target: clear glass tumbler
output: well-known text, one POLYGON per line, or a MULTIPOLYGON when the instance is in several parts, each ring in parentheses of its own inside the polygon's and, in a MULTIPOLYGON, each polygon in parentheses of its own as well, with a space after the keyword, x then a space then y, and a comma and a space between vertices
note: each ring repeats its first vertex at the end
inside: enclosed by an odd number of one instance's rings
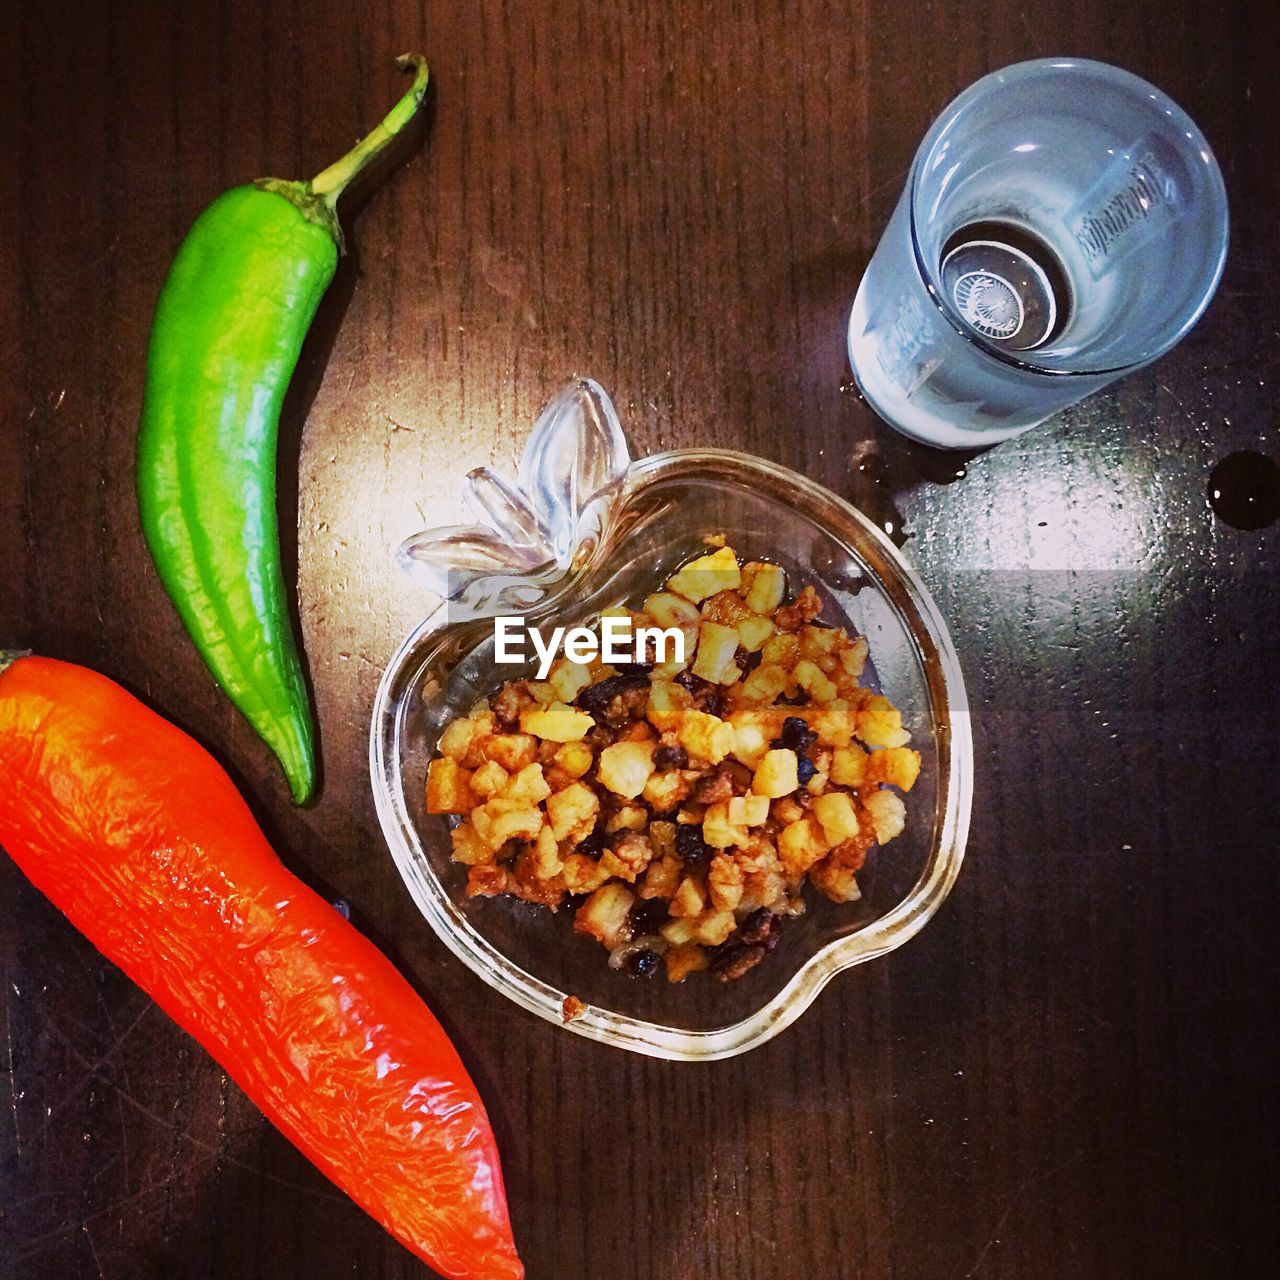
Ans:
POLYGON ((986 76, 957 97, 931 127, 917 152, 905 190, 862 280, 852 309, 848 336, 850 361, 861 391, 879 415, 905 435, 942 447, 978 448, 1010 438, 1169 350, 1198 320, 1218 284, 1226 255, 1229 219, 1221 173, 1209 146, 1186 113, 1153 86, 1123 70, 1088 60, 1047 59, 1020 63, 986 76))

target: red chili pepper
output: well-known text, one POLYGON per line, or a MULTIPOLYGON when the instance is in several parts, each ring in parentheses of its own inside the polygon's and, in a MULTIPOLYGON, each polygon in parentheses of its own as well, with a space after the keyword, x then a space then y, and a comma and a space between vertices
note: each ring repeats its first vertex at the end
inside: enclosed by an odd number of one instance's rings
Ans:
POLYGON ((199 745, 103 676, 49 658, 0 656, 0 842, 24 873, 101 950, 207 1049, 275 1125, 317 1166, 417 1255, 448 1276, 468 1280, 516 1280, 524 1274, 511 1235, 496 1145, 481 1099, 442 1027, 390 962, 326 902, 282 867, 227 775, 199 745))

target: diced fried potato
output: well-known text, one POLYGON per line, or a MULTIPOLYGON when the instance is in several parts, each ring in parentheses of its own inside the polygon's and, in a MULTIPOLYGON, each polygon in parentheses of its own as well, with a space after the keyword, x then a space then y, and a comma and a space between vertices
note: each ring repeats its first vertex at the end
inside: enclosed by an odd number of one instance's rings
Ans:
POLYGON ((850 745, 836 748, 833 753, 830 776, 832 781, 839 785, 855 788, 861 787, 867 779, 868 754, 859 745, 851 743, 850 745))
POLYGON ((705 894, 699 882, 691 877, 686 877, 681 882, 669 905, 669 914, 675 918, 699 916, 706 908, 705 894))
POLYGON ((650 686, 646 717, 661 733, 677 729, 685 712, 692 707, 692 697, 686 689, 670 680, 655 679, 650 686))
POLYGON ((558 843, 550 826, 544 825, 533 846, 532 866, 537 879, 547 880, 561 873, 563 865, 558 843))
POLYGON ((718 764, 734 747, 736 736, 732 725, 718 717, 692 709, 685 712, 681 718, 677 732, 678 740, 690 755, 711 764, 718 764))
POLYGON ((780 859, 786 872, 794 876, 802 876, 817 861, 826 854, 831 845, 817 820, 811 815, 784 827, 778 838, 778 850, 780 859))
POLYGON ((521 729, 527 734, 532 734, 545 740, 562 743, 579 741, 595 726, 591 714, 561 702, 554 702, 544 707, 540 706, 523 713, 520 718, 521 729))
POLYGON ((672 677, 687 667, 693 656, 696 647, 699 621, 699 612, 696 605, 671 592, 659 592, 646 598, 644 605, 645 613, 660 627, 666 630, 677 629, 684 636, 683 655, 678 657, 669 649, 663 652, 672 652, 672 656, 654 667, 654 681, 672 677))
POLYGON ((787 882, 782 873, 782 863, 759 872, 746 872, 746 882, 742 888, 742 900, 739 905, 739 911, 757 911, 765 905, 771 911, 787 899, 787 882))
POLYGON ((825 858, 809 869, 809 878, 812 884, 832 902, 845 903, 859 900, 861 896, 855 873, 862 864, 862 853, 854 842, 836 846, 825 858), (855 855, 851 858, 846 856, 846 850, 853 850, 855 855))
POLYGON ((623 741, 607 747, 600 753, 597 774, 600 783, 616 794, 631 799, 640 795, 654 770, 652 744, 623 741))
POLYGON ((866 778, 868 782, 880 782, 895 786, 904 792, 909 792, 917 780, 921 765, 920 753, 910 748, 902 747, 886 747, 867 756, 866 778))
POLYGON ((605 830, 608 835, 624 830, 631 831, 642 831, 648 826, 648 812, 642 805, 628 804, 622 806, 606 821, 605 830))
POLYGON ((758 793, 742 796, 736 796, 727 801, 727 814, 729 823, 735 826, 754 826, 763 824, 768 818, 770 805, 769 798, 758 793))
POLYGON ((539 833, 544 821, 544 815, 537 805, 503 797, 496 797, 472 810, 471 822, 480 838, 492 849, 497 850, 510 839, 535 839, 539 833))
POLYGON ((702 947, 689 942, 685 942, 679 945, 672 945, 665 954, 667 978, 669 982, 678 983, 682 981, 691 973, 705 970, 709 965, 708 957, 702 947))
POLYGON ((754 653, 760 650, 777 628, 771 619, 750 614, 736 624, 740 644, 748 652, 754 653))
POLYGON ((798 759, 795 751, 787 748, 772 748, 765 753, 756 768, 751 789, 758 795, 774 798, 787 796, 798 788, 798 759))
POLYGON ((743 895, 738 908, 739 912, 751 912, 763 907, 773 909, 786 896, 786 883, 781 864, 775 852, 769 862, 743 869, 745 873, 743 895))
POLYGON ((684 631, 696 631, 700 618, 699 611, 695 605, 682 597, 669 592, 660 592, 651 595, 644 600, 643 612, 659 626, 665 628, 678 628, 684 631))
POLYGON ((477 735, 484 731, 481 721, 464 717, 452 721, 442 733, 439 744, 442 755, 460 761, 467 753, 477 735))
POLYGON ((733 911, 738 907, 743 895, 745 875, 742 867, 734 857, 722 853, 713 857, 708 870, 708 888, 713 906, 719 911, 733 911))
POLYGON ((599 808, 599 798, 589 786, 580 782, 575 782, 565 789, 550 796, 546 802, 546 812, 557 840, 575 839, 581 840, 592 831, 599 808))
POLYGON ((778 823, 785 825, 797 821, 805 816, 806 811, 794 795, 788 795, 773 802, 771 806, 771 815, 778 823))
POLYGON ((572 853, 564 856, 560 875, 566 891, 572 894, 590 893, 604 884, 608 877, 608 872, 597 860, 584 854, 572 853))
POLYGON ((635 900, 632 891, 621 883, 610 881, 594 891, 576 913, 574 923, 575 931, 593 936, 605 946, 611 948, 626 940, 628 932, 628 915, 635 900))
POLYGON ((838 688, 811 659, 802 659, 796 666, 793 673, 797 685, 808 694, 816 702, 821 704, 833 702, 838 695, 838 688))
POLYGON ((840 655, 841 666, 846 674, 854 680, 860 678, 863 672, 868 654, 868 643, 865 637, 857 637, 840 655))
POLYGON ((833 845, 855 837, 859 831, 859 824, 851 797, 846 792, 832 792, 820 795, 813 803, 813 814, 817 819, 829 844, 833 845))
POLYGON ((551 674, 548 682, 555 699, 568 705, 591 681, 591 675, 587 665, 562 658, 556 665, 551 674))
POLYGON ((503 797, 498 797, 486 802, 484 808, 494 816, 490 837, 498 848, 511 839, 533 839, 538 836, 545 821, 545 815, 535 802, 510 801, 503 797))
POLYGON ((677 807, 688 796, 691 789, 691 780, 680 771, 675 769, 653 773, 646 783, 642 795, 643 800, 657 813, 668 813, 677 807))
POLYGON ((845 637, 845 631, 836 628, 810 625, 804 627, 800 634, 802 655, 812 658, 831 654, 837 647, 840 640, 845 637))
POLYGON ((553 757, 557 765, 572 778, 582 777, 590 769, 594 761, 594 756, 590 746, 581 741, 562 744, 553 757))
POLYGON ((696 636, 686 636, 683 657, 679 658, 674 657, 665 662, 656 664, 653 669, 654 679, 672 679, 687 668, 696 647, 696 636))
POLYGON ((435 759, 429 764, 426 792, 427 812, 434 814, 454 814, 468 812, 478 802, 471 786, 472 774, 460 766, 457 760, 446 756, 435 759))
POLYGON ((603 853, 600 860, 601 867, 611 875, 633 884, 649 865, 654 856, 654 849, 646 836, 633 833, 626 836, 613 847, 603 853))
POLYGON ((877 843, 883 844, 901 834, 905 826, 905 803, 896 792, 880 789, 865 796, 862 803, 870 817, 877 843))
POLYGON ((689 943, 694 934, 696 926, 694 919, 680 918, 667 920, 660 928, 659 932, 663 939, 673 946, 679 946, 689 943))
MULTIPOLYGON (((734 858, 748 874, 754 871, 778 865, 777 849, 771 838, 765 833, 755 833, 745 848, 735 851, 734 858)), ((799 816, 805 816, 802 809, 799 816)))
POLYGON ((785 692, 790 681, 789 673, 775 663, 762 662, 744 681, 742 687, 742 696, 750 702, 761 704, 772 703, 785 692))
POLYGON ((704 817, 703 828, 703 839, 710 848, 722 849, 745 844, 750 836, 744 825, 736 825, 729 820, 729 801, 723 801, 709 806, 704 817))
POLYGON ((803 710, 803 717, 811 729, 817 733, 820 743, 827 746, 838 747, 848 745, 852 740, 855 728, 856 714, 843 699, 837 699, 827 704, 813 706, 803 710))
POLYGON ((537 763, 527 765, 512 777, 502 793, 509 800, 535 804, 547 798, 552 793, 544 777, 542 766, 537 763))
POLYGON ((705 946, 718 946, 726 940, 736 927, 736 919, 732 910, 713 911, 704 914, 695 926, 694 939, 705 946))
POLYGON ((702 603, 700 614, 703 623, 712 622, 736 629, 740 622, 753 615, 738 591, 727 590, 719 592, 702 603))
POLYGON ((537 747, 536 740, 526 732, 516 734, 493 734, 484 739, 481 744, 481 751, 486 759, 496 761, 511 773, 517 772, 528 764, 533 762, 537 756, 537 747))
POLYGON ((525 686, 526 690, 535 702, 542 705, 548 705, 556 700, 557 696, 551 683, 547 681, 528 681, 525 686))
POLYGON ((735 737, 731 753, 735 759, 754 769, 769 747, 769 743, 774 735, 772 729, 757 712, 741 711, 730 714, 729 721, 733 726, 735 737))
POLYGON ((762 664, 777 665, 790 672, 800 659, 801 653, 800 641, 798 635, 782 632, 775 632, 766 642, 761 650, 762 664))
POLYGON ((480 838, 473 825, 467 820, 450 830, 453 861, 467 865, 479 865, 490 864, 495 861, 495 852, 480 838))
POLYGON ((681 877, 681 860, 672 853, 666 853, 661 857, 651 862, 645 872, 638 890, 639 896, 644 899, 661 898, 671 898, 678 889, 681 877))
POLYGON ((856 717, 856 735, 869 746, 893 747, 904 746, 910 739, 909 733, 903 728, 900 713, 887 698, 873 694, 858 711, 856 717))
POLYGON ((741 674, 734 661, 739 642, 737 631, 731 627, 712 622, 705 622, 700 625, 697 653, 692 669, 694 674, 713 683, 729 684, 741 674))
POLYGON ((724 547, 713 553, 697 558, 686 565, 668 580, 667 589, 695 603, 724 590, 735 590, 741 583, 741 574, 734 551, 728 547, 724 547))
POLYGON ((474 771, 471 778, 471 789, 479 799, 487 799, 502 792, 507 785, 510 778, 508 771, 495 761, 487 761, 474 771))
POLYGON ((754 612, 761 615, 771 615, 780 605, 785 593, 786 572, 778 565, 761 562, 751 562, 742 568, 742 585, 747 605, 754 612))
POLYGON ((648 832, 650 839, 658 853, 666 855, 675 851, 675 842, 676 826, 674 822, 654 818, 649 825, 648 832))

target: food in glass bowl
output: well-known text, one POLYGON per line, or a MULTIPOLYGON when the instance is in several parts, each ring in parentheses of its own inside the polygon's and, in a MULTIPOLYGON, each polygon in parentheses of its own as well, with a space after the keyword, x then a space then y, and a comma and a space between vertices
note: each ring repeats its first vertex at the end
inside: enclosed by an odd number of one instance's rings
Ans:
POLYGON ((713 1061, 757 1048, 799 1018, 836 974, 885 955, 917 935, 936 914, 961 872, 973 787, 972 741, 962 671, 942 617, 919 577, 881 530, 832 492, 767 460, 715 449, 689 448, 632 459, 612 401, 597 383, 577 379, 549 403, 528 437, 514 481, 486 467, 468 474, 462 492, 476 522, 422 530, 403 541, 396 559, 436 602, 406 635, 380 680, 371 715, 369 758, 373 798, 391 856, 413 901, 441 942, 485 984, 560 1030, 628 1051, 675 1060, 713 1061), (537 678, 536 664, 512 669, 498 654, 497 617, 519 614, 526 629, 588 626, 626 606, 638 607, 665 579, 707 551, 706 538, 719 533, 744 560, 778 564, 793 589, 812 584, 821 601, 821 620, 867 639, 870 652, 859 684, 897 706, 922 760, 905 831, 881 852, 873 849, 856 877, 861 899, 837 904, 810 890, 804 915, 787 918, 776 949, 742 981, 624 981, 604 963, 594 939, 573 932, 567 905, 557 923, 542 907, 508 897, 467 897, 467 869, 452 860, 451 817, 427 812, 426 779, 446 729, 516 674, 537 678))
POLYGON ((786 921, 806 911, 805 884, 837 904, 860 899, 857 876, 871 848, 896 838, 906 826, 905 794, 915 782, 922 762, 893 703, 860 683, 868 656, 867 639, 821 621, 822 601, 811 584, 789 594, 785 569, 768 561, 745 561, 719 536, 717 547, 682 566, 636 608, 611 611, 636 636, 665 632, 681 641, 675 657, 653 648, 627 664, 559 658, 542 679, 511 679, 444 728, 426 780, 427 811, 457 818, 450 832, 453 861, 466 866, 470 897, 507 895, 557 911, 572 909, 574 929, 607 947, 612 965, 644 977, 664 968, 672 983, 707 968, 724 983, 743 977, 775 949, 786 921))

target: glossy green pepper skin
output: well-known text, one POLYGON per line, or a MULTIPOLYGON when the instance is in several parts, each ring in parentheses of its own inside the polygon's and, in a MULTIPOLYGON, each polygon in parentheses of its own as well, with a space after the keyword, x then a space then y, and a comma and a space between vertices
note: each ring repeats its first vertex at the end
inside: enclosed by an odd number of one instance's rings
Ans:
POLYGON ((199 216, 176 256, 161 292, 151 333, 137 456, 137 483, 143 531, 164 585, 212 674, 281 762, 295 803, 309 801, 317 785, 313 717, 293 632, 280 559, 276 506, 276 452, 280 410, 307 332, 336 268, 342 240, 334 206, 341 191, 413 116, 425 92, 428 68, 420 57, 408 54, 400 63, 415 70, 415 84, 379 127, 311 183, 267 180, 226 191, 199 216))
POLYGON ((316 778, 312 714, 291 623, 280 558, 276 509, 276 444, 280 409, 311 321, 336 269, 338 249, 331 235, 276 192, 246 185, 226 192, 201 214, 178 252, 159 300, 150 340, 145 400, 138 446, 138 489, 143 528, 162 581, 214 677, 278 758, 297 804, 311 798, 316 778))

